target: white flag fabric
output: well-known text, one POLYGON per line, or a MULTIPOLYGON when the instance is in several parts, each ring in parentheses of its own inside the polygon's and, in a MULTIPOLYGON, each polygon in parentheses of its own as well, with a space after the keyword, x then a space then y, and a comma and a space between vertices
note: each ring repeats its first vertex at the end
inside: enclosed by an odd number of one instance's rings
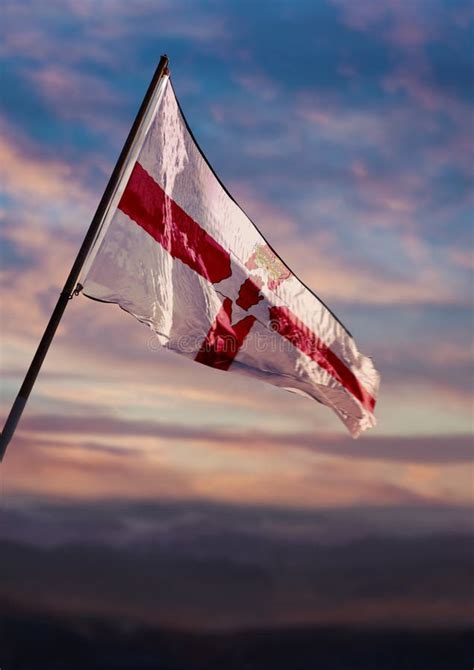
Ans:
POLYGON ((164 76, 143 140, 130 160, 101 231, 86 264, 81 281, 85 295, 102 301, 116 303, 147 325, 156 333, 162 345, 191 359, 219 370, 234 370, 316 399, 336 412, 354 437, 375 424, 374 409, 380 378, 370 359, 359 353, 352 337, 332 313, 283 263, 218 179, 194 140, 180 109, 168 76, 164 76))

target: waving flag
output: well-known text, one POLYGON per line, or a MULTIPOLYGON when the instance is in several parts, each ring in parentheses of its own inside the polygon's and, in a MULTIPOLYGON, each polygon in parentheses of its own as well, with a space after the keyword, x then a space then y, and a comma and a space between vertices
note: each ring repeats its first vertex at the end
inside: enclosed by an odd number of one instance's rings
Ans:
POLYGON ((332 313, 286 266, 220 182, 197 145, 181 111, 168 76, 164 76, 139 144, 131 155, 80 279, 85 295, 101 301, 116 303, 152 329, 164 346, 193 360, 222 371, 234 370, 315 399, 334 409, 355 438, 363 430, 375 424, 374 412, 379 378, 371 360, 359 353, 352 337, 332 313))

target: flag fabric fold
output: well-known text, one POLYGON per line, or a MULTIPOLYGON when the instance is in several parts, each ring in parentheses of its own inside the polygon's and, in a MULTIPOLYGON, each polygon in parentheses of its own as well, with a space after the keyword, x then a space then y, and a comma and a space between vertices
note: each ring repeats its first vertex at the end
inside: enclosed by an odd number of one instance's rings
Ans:
POLYGON ((354 437, 375 424, 374 410, 380 378, 370 359, 360 354, 352 337, 332 313, 286 266, 220 182, 197 145, 182 114, 169 79, 165 76, 159 104, 136 159, 128 171, 114 210, 92 250, 80 282, 87 297, 118 304, 152 329, 157 335, 162 345, 191 359, 219 370, 234 370, 316 399, 336 411, 354 437))

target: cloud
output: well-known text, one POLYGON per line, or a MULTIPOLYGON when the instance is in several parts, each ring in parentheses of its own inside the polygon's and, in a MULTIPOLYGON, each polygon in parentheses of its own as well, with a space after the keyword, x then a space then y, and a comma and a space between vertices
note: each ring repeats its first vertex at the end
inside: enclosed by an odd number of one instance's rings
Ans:
POLYGON ((186 11, 177 9, 176 3, 171 0, 162 0, 158 3, 148 0, 137 0, 132 6, 117 0, 102 0, 99 6, 92 0, 68 0, 66 4, 72 15, 86 26, 92 24, 95 36, 105 38, 120 38, 125 39, 132 29, 138 26, 146 32, 153 31, 163 37, 171 37, 190 40, 199 43, 208 43, 226 37, 228 30, 225 14, 213 11, 211 7, 202 8, 192 3, 186 3, 186 11), (98 26, 95 22, 98 14, 102 20, 98 26))
POLYGON ((134 421, 120 419, 116 417, 91 413, 87 415, 69 416, 45 415, 27 418, 23 421, 22 430, 34 435, 41 434, 68 434, 77 437, 83 435, 104 435, 110 438, 114 436, 155 437, 161 440, 168 440, 188 441, 198 443, 212 443, 224 449, 226 445, 243 449, 275 449, 294 447, 348 459, 376 460, 413 463, 436 463, 441 464, 470 463, 474 456, 474 449, 471 438, 467 435, 412 437, 380 436, 370 436, 354 445, 349 438, 333 435, 313 435, 309 433, 283 433, 265 432, 256 430, 247 432, 216 428, 208 429, 188 426, 181 424, 166 424, 153 421, 134 421))
POLYGON ((401 3, 396 0, 382 0, 376 4, 368 0, 364 0, 354 3, 349 0, 330 0, 340 11, 345 24, 351 28, 356 30, 370 33, 374 37, 380 37, 389 43, 403 50, 414 50, 439 39, 443 32, 442 17, 442 6, 440 2, 429 0, 420 0, 408 3, 401 3))
MULTIPOLYGON (((362 180, 356 174, 356 182, 367 202, 367 209, 357 212, 334 196, 313 197, 305 206, 316 220, 329 222, 327 226, 322 225, 312 232, 299 228, 294 217, 257 194, 256 188, 234 182, 231 189, 245 209, 264 234, 269 234, 270 243, 277 249, 291 269, 326 302, 337 299, 338 303, 376 305, 437 305, 466 304, 466 298, 455 281, 447 277, 442 268, 435 268, 431 261, 430 250, 423 238, 408 232, 404 233, 398 242, 407 254, 412 256, 410 265, 393 271, 386 265, 382 271, 379 258, 364 259, 353 255, 353 251, 335 232, 332 222, 352 220, 359 224, 359 242, 364 238, 375 247, 375 235, 371 236, 367 228, 387 229, 387 237, 392 235, 392 229, 396 227, 403 230, 407 210, 411 219, 416 203, 408 194, 398 198, 396 187, 389 183, 389 179, 371 178, 365 174, 362 180)), ((389 243, 382 239, 381 244, 389 243)))
POLYGON ((474 251, 465 248, 453 247, 448 252, 455 263, 463 268, 474 269, 474 251))
POLYGON ((5 459, 5 474, 9 492, 16 495, 48 495, 67 499, 86 500, 96 496, 108 499, 120 496, 131 500, 157 496, 173 498, 192 497, 202 500, 236 502, 245 498, 249 503, 312 507, 357 504, 388 505, 410 504, 423 506, 428 503, 461 504, 471 499, 471 483, 467 464, 472 463, 472 444, 469 435, 401 437, 376 436, 355 444, 335 435, 297 431, 266 430, 196 425, 195 421, 167 423, 144 419, 140 420, 101 414, 100 408, 93 405, 88 413, 78 408, 57 405, 57 415, 26 415, 5 459))
MULTIPOLYGON (((53 9, 46 13, 36 0, 27 0, 21 4, 8 0, 2 5, 4 25, 3 37, 0 52, 3 58, 38 63, 93 63, 112 68, 116 67, 116 58, 107 42, 91 39, 97 10, 106 3, 96 4, 96 11, 89 25, 83 25, 81 30, 77 22, 73 21, 73 14, 67 11, 59 12, 53 9), (83 47, 87 39, 87 49, 83 47)), ((75 3, 78 7, 87 3, 75 3)), ((61 9, 66 10, 65 2, 61 9)))
POLYGON ((240 73, 235 75, 235 80, 248 92, 252 95, 256 95, 263 100, 267 102, 274 100, 278 92, 278 88, 277 84, 266 76, 254 71, 251 73, 240 73))
POLYGON ((436 116, 423 115, 409 102, 398 100, 389 105, 379 101, 352 102, 347 96, 323 93, 314 90, 300 93, 289 100, 280 99, 280 114, 271 113, 274 107, 252 108, 251 114, 245 104, 225 99, 212 105, 212 112, 220 124, 213 137, 211 163, 224 166, 224 179, 241 204, 293 269, 324 298, 359 302, 419 304, 466 304, 470 299, 467 277, 459 272, 461 266, 440 253, 440 247, 453 237, 453 225, 458 236, 466 236, 465 221, 471 198, 471 168, 465 152, 469 144, 467 118, 463 112, 452 127, 436 116), (227 147, 237 132, 241 138, 240 146, 251 160, 244 161, 239 154, 230 166, 227 157, 220 156, 220 146, 227 147), (282 125, 282 110, 290 122, 282 125), (280 227, 283 220, 287 235, 280 227), (387 259, 382 269, 381 258, 387 259))
POLYGON ((26 199, 52 209, 60 204, 69 206, 78 205, 84 208, 84 204, 90 198, 90 194, 79 181, 76 173, 71 164, 58 160, 41 157, 26 148, 25 143, 18 135, 7 129, 0 140, 0 160, 2 164, 3 187, 8 196, 19 201, 24 204, 26 199))
POLYGON ((442 2, 423 0, 416 2, 402 3, 391 0, 384 0, 376 5, 366 0, 356 3, 346 0, 331 0, 340 9, 344 23, 353 29, 366 33, 373 39, 381 39, 390 47, 395 47, 398 53, 397 65, 382 79, 382 87, 391 94, 403 91, 419 106, 428 112, 438 110, 456 119, 463 113, 470 113, 462 100, 464 93, 461 86, 453 96, 453 81, 462 75, 462 71, 471 71, 467 78, 467 82, 472 78, 472 66, 462 50, 458 50, 455 64, 446 49, 447 44, 452 47, 454 32, 469 31, 469 20, 473 18, 466 3, 461 3, 456 12, 447 12, 442 2), (443 45, 441 58, 435 52, 429 55, 428 48, 437 44, 443 45), (448 79, 442 75, 442 70, 452 70, 448 79), (443 67, 438 67, 441 61, 443 67))
POLYGON ((261 539, 293 542, 311 545, 338 547, 345 543, 354 543, 369 537, 380 539, 388 536, 397 539, 423 540, 437 533, 443 534, 470 535, 474 529, 470 506, 423 505, 359 506, 314 509, 268 505, 254 506, 243 500, 236 504, 226 504, 182 498, 178 500, 146 499, 136 501, 120 498, 110 500, 94 499, 78 503, 38 496, 9 496, 3 510, 4 516, 0 534, 1 539, 30 544, 44 548, 60 544, 88 544, 100 543, 117 548, 125 544, 140 546, 149 542, 194 551, 217 551, 226 557, 234 552, 233 547, 214 538, 231 532, 248 538, 250 546, 261 539))
POLYGON ((107 133, 110 138, 125 136, 127 131, 126 125, 121 120, 126 103, 123 94, 114 90, 106 78, 82 72, 76 68, 68 67, 62 64, 48 64, 28 72, 27 76, 31 85, 48 104, 55 115, 68 121, 79 121, 90 131, 103 134, 107 133))
POLYGON ((148 0, 136 0, 132 6, 119 0, 103 0, 99 3, 88 0, 68 0, 61 5, 61 11, 44 12, 41 4, 33 0, 26 1, 20 6, 13 1, 9 0, 3 4, 3 16, 8 28, 2 50, 4 55, 17 55, 19 51, 23 57, 39 61, 47 59, 52 62, 97 63, 117 70, 117 58, 112 55, 120 46, 130 52, 129 45, 141 34, 141 40, 161 37, 188 40, 201 44, 217 43, 225 39, 228 31, 225 13, 187 3, 186 10, 177 11, 175 3, 168 0, 162 0, 158 3, 148 0), (87 39, 87 50, 82 46, 87 39))

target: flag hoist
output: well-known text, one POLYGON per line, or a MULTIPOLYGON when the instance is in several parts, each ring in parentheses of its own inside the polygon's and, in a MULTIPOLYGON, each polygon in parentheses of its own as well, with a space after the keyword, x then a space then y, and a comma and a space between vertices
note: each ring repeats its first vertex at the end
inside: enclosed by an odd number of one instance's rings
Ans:
POLYGON ((328 307, 287 267, 221 183, 198 146, 180 108, 169 77, 167 56, 162 57, 158 66, 65 285, 8 418, 1 437, 0 456, 3 457, 69 299, 80 292, 93 299, 117 304, 154 330, 162 345, 195 361, 222 371, 233 370, 312 398, 335 410, 354 437, 375 424, 374 410, 380 378, 370 359, 358 352, 354 339, 328 307))

